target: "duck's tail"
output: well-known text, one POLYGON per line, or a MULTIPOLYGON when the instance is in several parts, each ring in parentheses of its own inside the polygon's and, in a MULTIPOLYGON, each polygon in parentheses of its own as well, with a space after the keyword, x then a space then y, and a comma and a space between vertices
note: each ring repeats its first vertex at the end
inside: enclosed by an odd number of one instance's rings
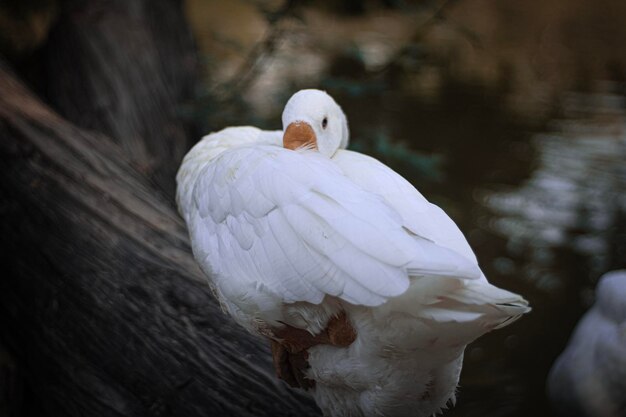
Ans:
POLYGON ((463 281, 464 285, 457 289, 441 296, 441 303, 453 310, 478 312, 482 313, 487 325, 492 326, 493 329, 498 329, 512 323, 531 310, 528 301, 519 295, 497 287, 485 281, 463 281))
POLYGON ((470 280, 448 277, 423 276, 411 278, 412 282, 408 291, 401 296, 391 300, 380 308, 381 313, 397 313, 417 319, 436 334, 443 345, 465 345, 491 330, 502 328, 512 323, 531 310, 526 300, 517 294, 499 288, 482 279, 478 280, 470 280))

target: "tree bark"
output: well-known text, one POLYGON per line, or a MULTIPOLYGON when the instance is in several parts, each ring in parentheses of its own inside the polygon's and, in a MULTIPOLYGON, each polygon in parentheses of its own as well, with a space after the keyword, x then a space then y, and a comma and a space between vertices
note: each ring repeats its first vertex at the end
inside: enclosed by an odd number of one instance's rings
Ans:
POLYGON ((20 398, 22 394, 22 386, 20 377, 16 362, 10 353, 0 344, 0 416, 7 417, 18 417, 21 411, 19 407, 21 403, 20 398))
POLYGON ((101 132, 117 142, 136 167, 145 174, 169 196, 173 196, 175 174, 182 158, 190 146, 189 138, 197 138, 197 131, 190 135, 190 123, 181 117, 185 107, 194 97, 198 68, 193 39, 183 13, 180 0, 64 0, 59 3, 59 16, 42 53, 43 74, 43 93, 53 108, 65 118, 80 127, 101 132))
POLYGON ((185 227, 169 203, 156 194, 145 177, 134 169, 125 151, 106 136, 81 130, 51 111, 29 92, 3 65, 0 69, 0 198, 3 276, 0 280, 0 340, 15 354, 27 383, 49 415, 88 416, 258 416, 319 415, 313 403, 300 393, 287 390, 273 375, 270 352, 265 344, 244 332, 220 311, 190 253, 185 227))

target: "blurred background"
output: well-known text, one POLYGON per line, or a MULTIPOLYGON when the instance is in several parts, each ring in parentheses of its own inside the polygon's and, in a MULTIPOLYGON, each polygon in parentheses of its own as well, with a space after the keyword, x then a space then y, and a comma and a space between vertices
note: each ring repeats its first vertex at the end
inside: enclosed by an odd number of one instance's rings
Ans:
POLYGON ((545 395, 545 379, 552 363, 564 347, 577 320, 592 303, 596 281, 603 273, 626 265, 626 3, 620 0, 528 1, 467 0, 445 1, 362 1, 270 2, 189 0, 185 5, 205 64, 205 105, 200 107, 208 132, 229 125, 247 124, 280 129, 280 111, 291 94, 301 88, 325 88, 346 111, 351 131, 351 148, 375 156, 398 171, 457 222, 475 250, 485 273, 494 284, 527 296, 534 311, 514 325, 481 338, 467 349, 457 405, 447 416, 526 416, 553 415, 545 395))
MULTIPOLYGON (((508 328, 486 335, 468 347, 456 405, 446 416, 553 416, 545 391, 545 380, 551 365, 566 344, 576 322, 593 302, 596 279, 609 270, 626 267, 626 46, 626 3, 622 0, 527 0, 523 1, 473 0, 352 0, 328 1, 185 0, 184 10, 195 40, 202 75, 192 97, 176 111, 196 124, 198 135, 233 125, 250 125, 279 130, 282 107, 291 94, 301 88, 319 88, 328 91, 346 112, 351 132, 350 148, 376 157, 395 169, 454 219, 467 236, 488 279, 496 285, 524 295, 533 307, 532 313, 508 328)), ((40 0, 24 8, 5 8, 0 14, 1 45, 4 53, 27 75, 29 63, 59 13, 56 2, 40 0)))

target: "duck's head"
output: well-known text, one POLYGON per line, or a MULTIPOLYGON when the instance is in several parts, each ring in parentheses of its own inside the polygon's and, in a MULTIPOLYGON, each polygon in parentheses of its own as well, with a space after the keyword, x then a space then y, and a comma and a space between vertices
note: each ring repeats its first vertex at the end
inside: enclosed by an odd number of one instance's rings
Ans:
POLYGON ((347 148, 349 135, 346 116, 333 98, 323 91, 311 89, 297 91, 288 101, 283 112, 282 117, 284 135, 283 140, 283 147, 290 149, 297 149, 303 147, 311 147, 317 149, 321 154, 332 157, 339 148, 347 148))

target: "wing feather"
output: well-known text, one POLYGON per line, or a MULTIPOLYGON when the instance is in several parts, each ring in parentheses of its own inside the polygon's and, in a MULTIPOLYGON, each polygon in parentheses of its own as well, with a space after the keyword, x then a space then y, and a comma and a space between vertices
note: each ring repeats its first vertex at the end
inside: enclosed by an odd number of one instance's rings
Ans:
POLYGON ((296 152, 275 146, 258 145, 227 150, 197 171, 191 204, 182 211, 191 213, 188 220, 194 251, 205 264, 202 269, 214 272, 213 280, 220 291, 234 303, 250 303, 256 290, 261 303, 270 294, 281 302, 305 301, 319 304, 326 294, 334 295, 354 304, 379 305, 389 297, 401 295, 409 286, 409 270, 437 275, 453 273, 475 279, 480 273, 472 264, 454 252, 409 232, 400 213, 380 196, 364 189, 345 176, 337 164, 313 151, 296 152))
MULTIPOLYGON (((333 159, 342 170, 343 173, 358 185, 369 191, 382 197, 401 215, 402 221, 411 232, 463 256, 476 266, 477 260, 475 255, 461 231, 451 218, 439 207, 427 201, 418 190, 405 179, 391 169, 374 158, 355 152, 343 150, 339 150, 333 159)), ((451 259, 441 259, 448 263, 451 259)))

